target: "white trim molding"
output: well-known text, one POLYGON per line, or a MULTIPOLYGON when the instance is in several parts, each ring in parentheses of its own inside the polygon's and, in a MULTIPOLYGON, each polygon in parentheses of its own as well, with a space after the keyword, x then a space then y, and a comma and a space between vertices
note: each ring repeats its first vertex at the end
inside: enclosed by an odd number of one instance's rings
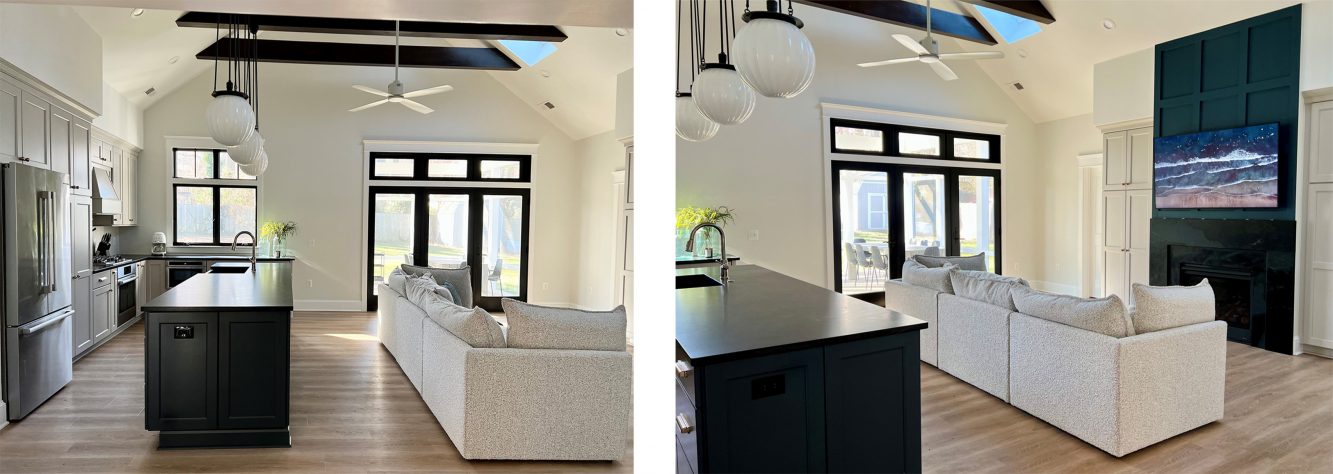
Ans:
POLYGON ((1135 119, 1099 125, 1096 127, 1103 133, 1107 133, 1154 126, 1154 117, 1147 117, 1145 118, 1135 119))
POLYGON ((1006 123, 989 122, 970 119, 915 113, 837 103, 823 102, 820 106, 824 118, 838 118, 891 123, 895 124, 967 132, 1002 135, 1008 127, 1006 123))

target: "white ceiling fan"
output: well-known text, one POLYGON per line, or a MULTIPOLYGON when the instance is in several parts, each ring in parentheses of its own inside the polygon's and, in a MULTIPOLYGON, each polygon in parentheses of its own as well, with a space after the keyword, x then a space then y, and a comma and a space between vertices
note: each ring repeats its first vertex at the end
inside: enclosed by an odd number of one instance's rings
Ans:
POLYGON ((353 88, 385 98, 359 107, 348 110, 352 113, 378 106, 385 103, 398 103, 422 114, 432 113, 433 109, 412 100, 414 98, 450 91, 454 88, 449 85, 445 85, 404 93, 403 84, 398 80, 399 56, 399 22, 395 20, 395 79, 387 87, 387 92, 362 85, 354 85, 353 88))
POLYGON ((954 80, 959 77, 942 61, 959 60, 998 59, 1004 57, 1004 53, 999 51, 950 53, 940 53, 938 43, 931 34, 931 13, 930 0, 926 1, 926 17, 927 21, 926 36, 919 42, 904 34, 894 34, 893 38, 918 56, 865 63, 858 64, 860 67, 867 68, 901 63, 918 62, 924 63, 930 66, 936 74, 946 81, 954 80))

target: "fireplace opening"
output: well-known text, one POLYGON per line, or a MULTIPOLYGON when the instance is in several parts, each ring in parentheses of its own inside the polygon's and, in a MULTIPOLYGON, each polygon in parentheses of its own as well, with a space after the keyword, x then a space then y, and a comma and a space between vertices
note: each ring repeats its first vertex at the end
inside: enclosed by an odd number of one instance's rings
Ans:
POLYGON ((1251 341, 1255 311, 1252 299, 1255 279, 1251 272, 1244 270, 1191 263, 1183 263, 1180 268, 1178 285, 1194 286, 1207 277, 1215 295, 1216 319, 1228 323, 1228 338, 1243 342, 1251 341))

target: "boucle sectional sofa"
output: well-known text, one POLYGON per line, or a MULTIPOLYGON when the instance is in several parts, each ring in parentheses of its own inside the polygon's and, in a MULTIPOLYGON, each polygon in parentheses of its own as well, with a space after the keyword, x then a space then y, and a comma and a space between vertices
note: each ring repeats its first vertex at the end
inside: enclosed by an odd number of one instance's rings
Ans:
POLYGON ((904 264, 904 279, 886 281, 886 307, 929 321, 933 331, 921 331, 921 359, 1117 457, 1223 418, 1226 324, 1215 320, 1212 291, 1205 282, 1195 287, 1150 287, 1136 284, 1133 289, 1138 311, 1127 309, 1117 297, 1090 299, 1033 291, 1023 280, 988 277, 947 260, 904 264))
POLYGON ((449 298, 450 294, 467 293, 460 301, 471 301, 471 288, 441 289, 427 278, 405 277, 399 274, 378 285, 378 339, 390 352, 464 458, 502 460, 618 460, 625 454, 630 431, 631 359, 625 348, 625 316, 623 308, 601 313, 542 307, 505 299, 508 333, 484 310, 456 305, 449 298))

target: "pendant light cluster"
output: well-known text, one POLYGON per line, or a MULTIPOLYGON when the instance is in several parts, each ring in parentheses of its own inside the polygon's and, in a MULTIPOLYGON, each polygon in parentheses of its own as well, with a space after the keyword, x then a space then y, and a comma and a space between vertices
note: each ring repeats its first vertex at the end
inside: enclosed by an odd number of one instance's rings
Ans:
MULTIPOLYGON (((707 47, 707 0, 689 0, 691 83, 689 92, 680 92, 678 71, 676 115, 678 136, 689 141, 704 141, 715 135, 720 125, 734 125, 742 123, 753 113, 757 94, 774 98, 792 98, 808 88, 814 76, 815 57, 812 45, 800 30, 805 25, 794 16, 791 1, 787 4, 786 13, 782 13, 780 0, 766 0, 766 11, 751 11, 747 0, 742 19, 746 24, 740 31, 736 31, 735 0, 718 0, 719 40, 717 62, 705 62, 707 47)), ((678 28, 682 12, 678 9, 678 28)))
POLYGON ((221 41, 221 32, 226 29, 228 42, 217 41, 218 55, 224 57, 226 78, 225 89, 218 89, 218 81, 223 70, 219 60, 215 59, 213 100, 206 109, 205 116, 210 135, 215 141, 227 147, 229 157, 238 164, 241 171, 248 175, 257 177, 265 171, 268 165, 268 157, 264 147, 264 139, 258 130, 258 25, 246 16, 219 14, 215 36, 221 41))

